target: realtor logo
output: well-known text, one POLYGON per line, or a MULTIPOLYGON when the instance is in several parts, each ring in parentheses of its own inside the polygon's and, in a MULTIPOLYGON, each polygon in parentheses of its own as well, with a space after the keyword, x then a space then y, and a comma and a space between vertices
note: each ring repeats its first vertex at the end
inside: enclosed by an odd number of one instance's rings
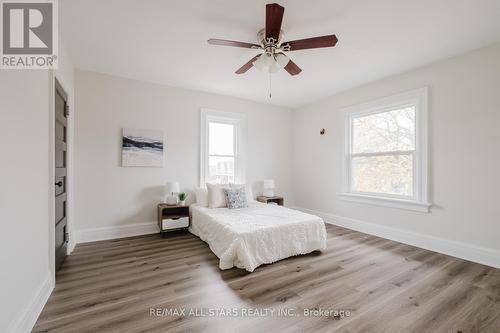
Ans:
POLYGON ((1 55, 0 68, 5 69, 51 69, 56 68, 57 62, 57 3, 53 0, 26 1, 11 1, 3 0, 0 2, 1 6, 2 31, 1 36, 1 55))

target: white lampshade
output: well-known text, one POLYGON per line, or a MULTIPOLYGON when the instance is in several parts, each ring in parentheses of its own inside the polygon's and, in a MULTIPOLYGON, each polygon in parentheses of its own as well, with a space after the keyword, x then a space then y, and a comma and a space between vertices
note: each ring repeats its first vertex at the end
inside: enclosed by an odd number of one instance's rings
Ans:
POLYGON ((179 193, 180 191, 180 187, 179 182, 172 181, 174 182, 167 182, 165 186, 165 192, 166 194, 175 193, 179 193))
POLYGON ((272 74, 278 72, 281 68, 277 62, 273 60, 270 65, 268 69, 268 72, 272 74))
POLYGON ((253 65, 260 71, 266 72, 269 73, 273 73, 277 72, 280 68, 280 65, 277 63, 272 54, 268 53, 263 53, 257 60, 253 62, 253 65))
POLYGON ((264 53, 255 61, 253 63, 254 67, 255 67, 260 71, 266 71, 269 65, 269 57, 270 57, 268 53, 264 53))
POLYGON ((273 189, 275 188, 275 184, 273 179, 267 179, 265 180, 264 180, 263 184, 263 188, 266 189, 273 189))
POLYGON ((278 53, 277 55, 276 53, 276 60, 280 67, 281 66, 283 68, 288 64, 290 60, 286 55, 282 53, 278 53))
POLYGON ((282 53, 278 53, 273 56, 272 54, 268 53, 263 53, 257 60, 253 62, 254 67, 255 67, 260 71, 270 73, 275 73, 281 69, 279 68, 283 68, 289 63, 290 59, 286 55, 282 53))

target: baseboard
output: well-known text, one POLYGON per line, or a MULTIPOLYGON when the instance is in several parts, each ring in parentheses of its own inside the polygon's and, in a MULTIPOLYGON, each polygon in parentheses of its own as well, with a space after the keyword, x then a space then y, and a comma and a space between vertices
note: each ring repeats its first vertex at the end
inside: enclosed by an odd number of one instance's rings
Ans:
POLYGON ((75 243, 74 238, 73 236, 72 240, 69 241, 67 251, 67 255, 70 255, 73 251, 76 245, 76 241, 75 243))
POLYGON ((76 243, 81 243, 104 240, 120 238, 129 237, 148 234, 158 233, 159 231, 158 226, 156 222, 148 222, 144 223, 141 223, 124 225, 120 225, 109 227, 76 230, 76 243))
POLYGON ((69 256, 72 253, 76 245, 76 239, 75 232, 70 231, 70 235, 68 244, 67 253, 69 256))
POLYGON ((7 330, 7 332, 18 333, 27 333, 31 332, 52 291, 54 287, 51 280, 51 276, 50 272, 47 272, 45 279, 34 296, 21 314, 17 319, 13 321, 7 330))
POLYGON ((295 207, 295 209, 319 216, 327 223, 336 225, 369 234, 388 239, 448 255, 497 268, 500 268, 500 251, 471 244, 408 231, 367 222, 318 211, 308 209, 300 207, 295 207))

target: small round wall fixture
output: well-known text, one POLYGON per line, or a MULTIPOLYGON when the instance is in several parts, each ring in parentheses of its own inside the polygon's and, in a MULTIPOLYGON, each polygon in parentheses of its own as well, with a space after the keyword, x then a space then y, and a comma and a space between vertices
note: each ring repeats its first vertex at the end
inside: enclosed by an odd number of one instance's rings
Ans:
POLYGON ((325 128, 321 128, 320 131, 320 135, 324 135, 326 131, 325 128))

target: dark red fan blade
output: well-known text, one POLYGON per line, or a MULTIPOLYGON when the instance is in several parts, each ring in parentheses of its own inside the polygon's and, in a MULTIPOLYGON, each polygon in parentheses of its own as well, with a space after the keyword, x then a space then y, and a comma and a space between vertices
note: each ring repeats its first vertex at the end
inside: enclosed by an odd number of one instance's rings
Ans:
POLYGON ((260 45, 251 43, 234 41, 229 40, 215 39, 209 39, 207 42, 212 45, 231 46, 235 47, 250 48, 260 48, 260 45))
POLYGON ((290 51, 305 49, 322 48, 327 47, 331 47, 335 46, 338 40, 335 35, 328 35, 326 36, 316 37, 298 40, 286 42, 282 43, 282 46, 290 45, 290 51))
POLYGON ((243 74, 247 72, 253 65, 253 62, 258 59, 261 55, 262 54, 259 54, 254 57, 246 63, 235 72, 237 74, 243 74))
POLYGON ((293 76, 297 75, 302 71, 300 67, 298 67, 291 59, 286 66, 284 68, 289 74, 293 76))
POLYGON ((281 29, 282 22, 284 11, 284 7, 274 3, 275 4, 266 4, 266 38, 270 38, 270 37, 274 38, 276 42, 278 41, 281 29))

